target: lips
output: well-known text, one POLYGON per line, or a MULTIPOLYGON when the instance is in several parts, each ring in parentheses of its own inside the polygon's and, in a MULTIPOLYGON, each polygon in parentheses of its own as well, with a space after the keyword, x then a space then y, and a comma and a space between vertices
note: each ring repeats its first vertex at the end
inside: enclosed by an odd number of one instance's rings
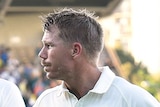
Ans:
POLYGON ((49 68, 50 70, 50 65, 45 64, 43 65, 42 65, 45 72, 50 72, 49 68))
POLYGON ((46 62, 42 61, 41 60, 41 64, 43 67, 47 67, 51 65, 50 64, 46 62))
POLYGON ((41 63, 43 64, 40 64, 44 67, 47 67, 51 65, 47 64, 41 63))

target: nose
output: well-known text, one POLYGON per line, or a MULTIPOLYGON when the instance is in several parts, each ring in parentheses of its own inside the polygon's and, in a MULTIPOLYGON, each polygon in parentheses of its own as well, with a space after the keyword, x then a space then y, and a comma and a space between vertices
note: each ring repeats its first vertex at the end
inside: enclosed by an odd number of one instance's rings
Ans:
POLYGON ((43 59, 47 59, 47 52, 45 48, 43 47, 40 51, 38 55, 39 57, 43 59))

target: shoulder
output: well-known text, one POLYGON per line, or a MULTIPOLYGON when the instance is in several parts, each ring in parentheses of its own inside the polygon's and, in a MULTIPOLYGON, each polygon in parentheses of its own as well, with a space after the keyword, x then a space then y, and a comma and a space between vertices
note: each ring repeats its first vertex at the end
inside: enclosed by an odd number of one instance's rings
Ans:
POLYGON ((44 103, 48 102, 49 104, 50 100, 52 100, 51 103, 54 99, 55 98, 61 93, 61 85, 58 86, 54 87, 55 88, 46 89, 38 98, 35 103, 33 107, 36 107, 41 104, 44 103))
POLYGON ((59 91, 60 93, 61 85, 59 85, 53 88, 47 89, 38 97, 41 98, 45 97, 51 94, 56 94, 57 92, 57 95, 59 91))
POLYGON ((23 99, 21 95, 21 93, 19 89, 16 85, 17 84, 15 84, 11 82, 6 80, 0 79, 0 88, 1 86, 0 94, 1 98, 0 96, 0 104, 4 106, 8 106, 6 107, 10 106, 14 106, 13 105, 17 107, 25 107, 25 105, 23 99))
POLYGON ((7 84, 12 84, 12 83, 4 79, 0 79, 0 85, 7 84))
POLYGON ((155 106, 153 107, 158 107, 159 104, 157 100, 147 91, 139 86, 135 85, 120 77, 116 77, 114 80, 112 85, 118 92, 128 104, 129 105, 137 105, 134 107, 139 106, 151 107, 155 106))
POLYGON ((132 95, 132 96, 136 94, 142 95, 143 94, 150 94, 150 93, 146 91, 146 90, 141 87, 131 83, 124 79, 120 77, 116 77, 114 80, 112 85, 115 87, 116 87, 117 90, 126 96, 127 95, 132 95))
POLYGON ((2 79, 0 79, 0 84, 1 90, 4 89, 5 91, 13 89, 16 90, 18 90, 18 87, 16 86, 17 85, 9 81, 2 79))
POLYGON ((2 79, 0 79, 0 85, 1 89, 0 92, 1 96, 5 96, 3 97, 10 96, 15 96, 16 97, 21 96, 21 93, 17 85, 9 81, 2 79))

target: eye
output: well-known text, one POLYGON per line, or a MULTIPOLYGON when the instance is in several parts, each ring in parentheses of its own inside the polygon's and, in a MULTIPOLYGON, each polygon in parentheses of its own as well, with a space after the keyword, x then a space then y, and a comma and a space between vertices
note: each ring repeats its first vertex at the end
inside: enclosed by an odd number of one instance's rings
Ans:
POLYGON ((47 45, 48 49, 51 49, 53 46, 54 45, 47 45))
POLYGON ((50 49, 54 46, 50 44, 49 44, 45 44, 45 46, 49 49, 50 49))

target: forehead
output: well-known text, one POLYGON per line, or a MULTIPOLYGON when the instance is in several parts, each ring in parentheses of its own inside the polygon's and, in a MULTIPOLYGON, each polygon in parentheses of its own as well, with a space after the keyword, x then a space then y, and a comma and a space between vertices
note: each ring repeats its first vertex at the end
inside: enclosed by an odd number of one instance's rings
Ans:
POLYGON ((59 35, 60 34, 58 29, 55 28, 50 31, 46 30, 45 30, 42 38, 42 42, 54 42, 60 40, 59 35))

